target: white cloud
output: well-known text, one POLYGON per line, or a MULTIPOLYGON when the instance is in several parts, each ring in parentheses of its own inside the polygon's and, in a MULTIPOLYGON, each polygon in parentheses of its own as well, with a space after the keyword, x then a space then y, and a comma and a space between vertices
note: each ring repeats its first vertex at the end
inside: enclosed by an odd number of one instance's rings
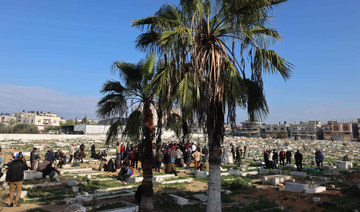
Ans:
POLYGON ((92 119, 96 119, 96 114, 95 114, 98 97, 83 97, 73 96, 54 90, 46 88, 40 87, 31 87, 11 85, 0 85, 0 112, 9 112, 7 113, 21 112, 22 110, 26 110, 43 111, 57 113, 61 116, 65 118, 74 118, 76 117, 81 118, 85 115, 92 119))

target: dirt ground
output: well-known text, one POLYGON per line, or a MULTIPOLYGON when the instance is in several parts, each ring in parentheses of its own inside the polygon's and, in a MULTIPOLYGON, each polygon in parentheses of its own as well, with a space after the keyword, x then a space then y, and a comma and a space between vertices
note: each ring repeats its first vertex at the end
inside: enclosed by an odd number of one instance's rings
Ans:
POLYGON ((318 208, 318 204, 331 199, 335 196, 339 197, 340 193, 339 191, 327 191, 320 194, 312 195, 308 194, 291 192, 281 191, 277 191, 270 189, 258 189, 260 190, 255 190, 246 194, 239 194, 230 198, 245 205, 251 204, 250 203, 257 200, 256 198, 260 198, 264 197, 270 200, 274 201, 279 205, 283 206, 285 210, 294 211, 311 211, 309 210, 321 211, 324 209, 319 207, 318 208), (320 197, 320 202, 314 203, 313 201, 313 197, 320 197))

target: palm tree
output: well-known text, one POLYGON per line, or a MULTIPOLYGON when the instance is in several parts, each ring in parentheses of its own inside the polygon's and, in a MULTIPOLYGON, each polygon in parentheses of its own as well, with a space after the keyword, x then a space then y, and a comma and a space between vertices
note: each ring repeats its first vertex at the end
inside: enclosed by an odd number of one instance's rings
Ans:
POLYGON ((123 134, 135 141, 141 141, 140 145, 141 157, 143 168, 142 196, 140 205, 140 209, 144 211, 150 211, 154 208, 152 199, 153 193, 152 176, 152 143, 155 129, 153 123, 153 115, 150 106, 154 104, 153 100, 155 93, 148 87, 155 74, 155 58, 152 54, 144 60, 136 64, 121 62, 115 62, 113 66, 113 72, 119 75, 120 81, 107 81, 103 86, 101 91, 104 95, 98 103, 98 107, 97 114, 103 118, 118 117, 120 118, 111 125, 107 134, 106 144, 108 144, 118 138, 118 134, 121 129, 123 134), (135 109, 129 116, 125 128, 123 128, 122 117, 131 109, 135 109))
POLYGON ((221 153, 220 145, 223 140, 225 113, 230 123, 235 124, 235 110, 237 106, 246 108, 249 115, 252 120, 256 118, 260 119, 268 114, 268 109, 263 88, 263 81, 262 77, 264 73, 279 73, 285 81, 290 77, 292 65, 272 50, 268 50, 268 46, 282 37, 276 30, 268 28, 271 10, 276 5, 285 1, 283 0, 220 0, 211 1, 201 0, 181 0, 179 7, 164 5, 154 16, 134 21, 133 25, 143 29, 147 25, 147 31, 138 37, 138 45, 143 49, 150 48, 157 51, 163 57, 171 57, 176 63, 172 75, 178 77, 180 83, 177 89, 177 95, 182 107, 189 111, 195 111, 197 117, 205 121, 208 137, 210 171, 209 175, 207 211, 221 211, 220 157, 221 153))

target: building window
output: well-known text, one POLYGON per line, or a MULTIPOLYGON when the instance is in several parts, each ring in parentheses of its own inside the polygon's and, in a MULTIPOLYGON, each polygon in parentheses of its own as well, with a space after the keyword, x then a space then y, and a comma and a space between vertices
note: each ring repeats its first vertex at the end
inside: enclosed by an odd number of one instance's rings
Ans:
POLYGON ((41 123, 41 120, 39 118, 38 123, 41 123))
POLYGON ((56 124, 56 120, 55 119, 54 124, 56 124))

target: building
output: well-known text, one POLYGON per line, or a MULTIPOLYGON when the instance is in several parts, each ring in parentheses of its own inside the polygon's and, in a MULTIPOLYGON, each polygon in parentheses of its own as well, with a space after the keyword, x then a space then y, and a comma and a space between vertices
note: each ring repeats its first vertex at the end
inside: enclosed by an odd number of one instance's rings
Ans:
POLYGON ((247 120, 243 122, 242 123, 242 128, 238 131, 240 136, 255 137, 261 137, 262 134, 265 133, 265 126, 262 122, 247 120))
POLYGON ((289 136, 290 129, 290 125, 285 122, 282 125, 280 122, 277 124, 266 124, 265 127, 265 131, 266 137, 271 138, 275 137, 278 138, 285 138, 289 136))
POLYGON ((321 122, 319 121, 313 121, 303 122, 301 121, 300 123, 296 124, 290 124, 289 129, 290 133, 290 137, 291 137, 295 140, 310 140, 319 139, 319 134, 321 130, 321 122))
POLYGON ((80 124, 78 125, 74 125, 74 133, 77 134, 106 134, 108 131, 110 127, 110 125, 94 125, 80 124))
POLYGON ((10 115, 10 113, 0 113, 0 123, 1 123, 7 126, 10 125, 10 124, 13 119, 13 122, 17 122, 16 121, 15 117, 10 115))
POLYGON ((64 121, 61 117, 54 113, 46 112, 30 111, 28 112, 14 113, 13 117, 14 116, 16 120, 16 122, 20 123, 33 124, 37 126, 39 130, 44 130, 46 126, 60 126, 60 123, 64 121))
POLYGON ((352 123, 339 123, 336 121, 329 121, 328 123, 323 126, 323 132, 325 141, 326 140, 346 141, 350 141, 354 139, 353 136, 353 130, 352 123))

